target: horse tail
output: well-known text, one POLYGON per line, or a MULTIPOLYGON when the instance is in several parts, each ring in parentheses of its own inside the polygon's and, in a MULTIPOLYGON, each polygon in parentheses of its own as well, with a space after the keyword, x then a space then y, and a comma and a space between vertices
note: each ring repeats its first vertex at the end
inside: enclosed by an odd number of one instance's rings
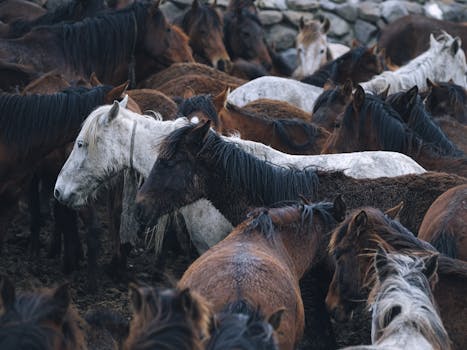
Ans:
POLYGON ((457 244, 455 234, 448 230, 442 229, 430 242, 439 252, 451 258, 456 259, 457 257, 457 244))

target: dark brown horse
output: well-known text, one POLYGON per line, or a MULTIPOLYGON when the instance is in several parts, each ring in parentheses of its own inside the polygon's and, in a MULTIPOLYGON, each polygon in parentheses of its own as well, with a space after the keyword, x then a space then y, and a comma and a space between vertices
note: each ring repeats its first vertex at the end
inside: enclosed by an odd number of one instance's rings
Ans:
POLYGON ((204 299, 188 289, 162 289, 145 286, 138 286, 130 284, 130 299, 134 314, 130 326, 130 333, 123 348, 127 350, 167 349, 180 350, 203 350, 202 342, 209 334, 211 315, 209 305, 204 299))
POLYGON ((56 69, 68 79, 74 79, 76 75, 87 76, 94 72, 101 78, 104 83, 120 83, 129 77, 134 80, 134 76, 145 66, 143 62, 158 62, 170 46, 171 28, 155 2, 146 4, 136 3, 126 9, 85 19, 83 21, 70 24, 66 23, 53 26, 45 26, 37 28, 20 38, 0 41, 0 59, 15 64, 19 62, 40 72, 46 72, 56 69), (39 46, 32 44, 40 41, 45 44, 39 46))
POLYGON ((325 203, 302 205, 297 203, 273 208, 259 208, 252 212, 247 220, 239 225, 223 240, 209 250, 194 262, 184 274, 179 283, 180 287, 195 290, 211 302, 214 312, 219 312, 228 304, 242 299, 260 310, 271 319, 277 317, 282 319, 276 331, 278 342, 281 349, 294 349, 302 336, 304 325, 304 311, 298 282, 305 272, 322 258, 320 254, 327 241, 326 234, 345 214, 345 208, 338 199, 335 204, 325 203))
POLYGON ((467 125, 463 123, 458 122, 457 120, 447 115, 440 117, 435 117, 434 120, 440 127, 443 131, 456 146, 466 154, 467 154, 467 139, 464 137, 467 133, 467 125))
POLYGON ((139 88, 146 88, 157 89, 169 81, 187 75, 204 75, 217 80, 222 81, 227 84, 236 85, 241 85, 246 82, 246 81, 229 75, 216 69, 203 64, 195 63, 176 63, 158 73, 152 75, 140 83, 139 88))
MULTIPOLYGON (((352 309, 365 297, 375 281, 371 277, 371 270, 374 265, 374 259, 379 245, 389 252, 400 252, 410 255, 436 251, 430 244, 418 239, 397 221, 384 214, 378 209, 366 207, 355 211, 333 232, 330 245, 330 251, 336 261, 336 268, 333 280, 330 286, 326 302, 335 319, 342 321, 348 319, 352 309)), ((436 301, 439 307, 441 317, 454 346, 453 349, 462 349, 467 342, 467 324, 459 321, 467 318, 467 310, 464 297, 467 290, 467 263, 440 255, 439 260, 438 273, 439 281, 434 293, 436 301)))
POLYGON ((17 293, 13 285, 6 276, 0 276, 0 303, 2 307, 0 315, 0 349, 6 350, 86 350, 86 346, 81 328, 81 321, 76 311, 71 308, 68 284, 43 292, 17 293))
POLYGON ((427 82, 429 89, 429 91, 425 99, 425 104, 428 111, 435 117, 442 117, 447 115, 464 124, 467 124, 467 93, 466 89, 451 82, 439 82, 441 83, 432 82, 427 78, 427 82))
POLYGON ((452 188, 437 198, 429 208, 426 214, 418 232, 418 237, 432 244, 440 252, 450 257, 462 260, 467 261, 467 230, 466 226, 467 216, 467 185, 463 185, 452 188))
POLYGON ((348 52, 324 65, 311 75, 301 79, 302 82, 317 86, 323 87, 328 80, 329 80, 337 84, 344 84, 349 78, 353 83, 355 85, 360 82, 364 82, 369 80, 374 76, 380 74, 383 70, 380 54, 376 52, 376 45, 370 48, 362 47, 353 48, 348 52))
POLYGON ((423 141, 416 133, 405 126, 401 117, 396 111, 378 97, 366 94, 359 85, 353 96, 353 100, 348 105, 339 122, 339 127, 334 130, 323 149, 323 153, 336 153, 373 150, 395 151, 409 155, 421 165, 427 169, 454 173, 467 177, 467 158, 457 153, 444 154, 430 144, 423 141))
POLYGON ((278 100, 266 99, 259 99, 252 101, 242 107, 246 111, 250 113, 266 116, 272 119, 298 119, 309 122, 311 121, 311 114, 287 102, 278 100))
POLYGON ((203 125, 191 125, 178 129, 168 136, 160 150, 160 154, 148 178, 140 190, 137 198, 140 208, 141 216, 156 218, 202 198, 208 198, 232 224, 236 225, 243 221, 248 212, 248 208, 269 205, 284 200, 293 200, 302 195, 317 201, 343 194, 345 201, 350 208, 356 208, 366 205, 377 206, 385 209, 403 200, 405 205, 401 213, 401 222, 413 231, 417 231, 427 209, 438 196, 450 188, 465 183, 466 179, 453 175, 434 173, 401 176, 393 178, 365 179, 350 178, 339 172, 316 171, 311 169, 302 170, 280 167, 261 160, 240 149, 233 143, 224 140, 214 132, 209 130, 209 124, 203 125))
POLYGON ((177 106, 175 102, 169 97, 163 93, 159 91, 151 89, 136 89, 127 91, 127 94, 137 103, 140 108, 144 113, 148 113, 148 111, 153 111, 160 114, 164 120, 168 120, 175 119, 177 111, 177 106))
POLYGON ((341 115, 352 98, 352 90, 353 88, 351 80, 347 80, 343 86, 333 86, 333 84, 325 84, 323 93, 316 100, 313 108, 311 121, 316 125, 326 129, 327 131, 332 132, 336 126, 336 119, 341 115))
POLYGON ((193 0, 191 8, 181 17, 175 20, 175 24, 180 26, 189 37, 189 42, 197 61, 203 63, 210 65, 223 71, 228 71, 230 64, 230 59, 223 42, 223 19, 217 11, 214 4, 210 6, 202 3, 198 0, 193 0))
MULTIPOLYGON (((387 56, 391 62, 399 66, 403 65, 429 48, 430 42, 429 38, 431 33, 440 34, 443 29, 451 35, 460 37, 463 43, 467 42, 467 25, 464 23, 456 23, 448 21, 444 21, 420 15, 408 15, 397 20, 391 23, 382 30, 380 37, 378 41, 378 46, 382 49, 384 48, 387 56)), ((464 45, 464 52, 467 52, 464 45)))

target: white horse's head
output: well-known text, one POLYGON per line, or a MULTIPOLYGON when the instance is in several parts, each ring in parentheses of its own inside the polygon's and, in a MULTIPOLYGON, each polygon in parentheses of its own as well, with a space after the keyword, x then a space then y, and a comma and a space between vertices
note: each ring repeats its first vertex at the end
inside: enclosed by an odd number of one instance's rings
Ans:
POLYGON ((311 21, 306 24, 302 17, 300 20, 300 30, 297 36, 296 43, 298 62, 298 66, 294 73, 294 78, 301 78, 310 75, 320 68, 324 64, 327 62, 327 38, 326 34, 330 26, 330 21, 326 18, 319 21, 311 21))
POLYGON ((435 56, 434 67, 443 73, 438 77, 438 81, 442 82, 446 82, 452 79, 454 83, 467 89, 467 83, 466 79, 467 67, 465 54, 461 46, 462 42, 458 36, 454 38, 447 33, 443 31, 441 35, 436 39, 432 33, 430 36, 430 50, 434 49, 433 51, 435 56))
POLYGON ((84 206, 90 196, 96 193, 101 186, 108 183, 109 178, 119 173, 129 161, 130 155, 130 147, 134 115, 140 116, 126 109, 127 96, 122 102, 115 101, 113 105, 102 106, 93 111, 87 118, 76 140, 72 151, 57 179, 54 192, 55 197, 61 202, 72 207, 84 206))

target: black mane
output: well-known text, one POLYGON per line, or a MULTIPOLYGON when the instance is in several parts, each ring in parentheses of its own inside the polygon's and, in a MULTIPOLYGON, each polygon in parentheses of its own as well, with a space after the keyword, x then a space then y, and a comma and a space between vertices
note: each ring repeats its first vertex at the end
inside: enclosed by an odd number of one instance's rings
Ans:
POLYGON ((63 135, 72 130, 77 129, 92 110, 104 103, 105 94, 112 89, 109 85, 90 89, 84 88, 71 88, 59 93, 48 95, 29 95, 25 96, 10 94, 0 94, 0 140, 6 145, 13 148, 20 155, 27 157, 35 148, 39 148, 52 140, 63 140, 63 135))
POLYGON ((214 127, 217 127, 219 124, 218 116, 213 103, 211 95, 206 94, 204 95, 199 95, 191 97, 187 99, 183 99, 179 104, 177 115, 183 117, 187 117, 192 113, 196 111, 201 111, 206 114, 208 118, 212 121, 214 127))
MULTIPOLYGON (((267 205, 281 201, 295 199, 300 195, 305 195, 309 197, 314 197, 317 191, 318 179, 315 169, 307 169, 301 170, 283 167, 261 160, 239 148, 235 143, 224 141, 216 132, 210 131, 205 139, 203 147, 198 156, 203 157, 217 164, 226 175, 234 188, 242 188, 249 192, 255 201, 267 205)), ((161 156, 169 158, 173 156, 179 145, 187 134, 198 125, 192 124, 175 130, 166 138, 161 147, 161 156)))
POLYGON ((71 0, 73 1, 63 3, 53 11, 45 13, 45 14, 31 21, 22 20, 18 20, 12 23, 11 23, 8 37, 12 38, 21 36, 27 33, 33 28, 37 26, 51 25, 66 21, 78 21, 89 16, 92 16, 106 8, 104 0, 71 0))
POLYGON ((456 157, 463 155, 463 152, 458 149, 449 139, 440 128, 433 120, 424 107, 422 99, 417 95, 414 105, 410 108, 404 99, 406 92, 398 92, 387 97, 386 102, 390 104, 401 116, 406 115, 404 119, 411 130, 426 143, 429 144, 436 149, 439 154, 456 157))
POLYGON ((54 34, 58 45, 63 51, 63 55, 75 71, 87 76, 93 72, 101 73, 97 75, 104 78, 112 75, 120 63, 129 62, 136 48, 137 44, 141 41, 146 29, 147 8, 149 4, 136 3, 124 9, 110 13, 88 18, 76 23, 63 23, 52 26, 38 27, 34 30, 45 30, 54 34))
POLYGON ((365 47, 358 47, 349 51, 343 55, 325 64, 321 67, 315 72, 309 76, 303 78, 301 82, 320 87, 323 87, 325 83, 329 80, 335 82, 339 82, 340 69, 343 64, 349 62, 352 67, 358 62, 368 49, 365 47))

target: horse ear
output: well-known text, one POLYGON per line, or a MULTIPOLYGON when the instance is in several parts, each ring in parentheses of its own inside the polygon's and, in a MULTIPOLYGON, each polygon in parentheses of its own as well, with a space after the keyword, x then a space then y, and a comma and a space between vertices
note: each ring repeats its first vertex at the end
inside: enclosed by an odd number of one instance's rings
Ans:
POLYGON ((211 124, 211 120, 208 120, 204 123, 199 123, 188 135, 188 142, 190 143, 194 143, 198 145, 202 145, 204 142, 209 132, 211 124))
POLYGON ((355 217, 355 225, 359 228, 361 228, 367 225, 368 221, 368 217, 365 211, 363 210, 361 210, 359 214, 355 217))
POLYGON ((196 10, 199 6, 199 4, 198 0, 193 0, 192 7, 191 6, 192 10, 196 10))
POLYGON ((351 43, 351 48, 356 48, 360 46, 360 44, 358 40, 354 38, 351 43))
POLYGON ((92 87, 102 86, 103 85, 101 81, 97 78, 97 76, 95 72, 92 72, 90 76, 90 83, 92 87))
POLYGON ((115 100, 121 100, 124 96, 129 84, 129 81, 126 81, 126 82, 122 84, 115 87, 107 93, 104 99, 105 104, 109 104, 113 102, 115 100))
POLYGON ((215 108, 218 113, 225 107, 226 107, 227 99, 229 92, 229 88, 225 88, 224 90, 213 98, 213 103, 215 108))
POLYGON ((375 256, 374 265, 379 281, 382 281, 387 273, 386 268, 388 261, 388 259, 386 251, 380 246, 378 246, 378 248, 377 252, 375 256))
POLYGON ((183 95, 183 99, 187 99, 191 98, 195 96, 194 90, 189 87, 187 87, 189 88, 185 90, 183 95))
POLYGON ((369 48, 368 49, 368 53, 369 53, 373 55, 374 55, 377 50, 377 44, 375 44, 369 48))
POLYGON ((379 94, 378 95, 382 100, 386 100, 387 97, 390 89, 390 84, 388 84, 385 90, 384 90, 379 94))
POLYGON ((353 98, 353 104, 355 108, 355 109, 360 110, 360 109, 364 103, 365 99, 365 93, 363 89, 360 85, 358 85, 354 93, 353 98))
POLYGON ((118 102, 120 107, 122 108, 126 108, 128 103, 129 98, 128 94, 125 94, 124 98, 119 102, 118 102))
POLYGON ((417 96, 418 96, 418 86, 416 85, 410 89, 406 92, 406 95, 408 99, 408 103, 411 107, 412 106, 415 104, 417 96))
POLYGON ((284 312, 285 312, 285 308, 281 308, 273 313, 273 314, 269 316, 268 321, 268 322, 272 327, 275 331, 276 330, 280 327, 281 320, 284 312))
POLYGON ((118 116, 120 108, 120 105, 118 101, 116 100, 115 100, 110 110, 107 118, 107 122, 111 122, 112 121, 118 116))
POLYGON ((15 288, 14 286, 7 276, 3 275, 0 275, 0 306, 2 306, 3 310, 6 310, 12 307, 15 301, 16 297, 15 292, 15 288))
POLYGON ((324 21, 321 26, 321 31, 324 35, 325 34, 329 31, 330 27, 330 22, 328 18, 326 17, 324 17, 324 21))
POLYGON ((456 37, 451 45, 450 50, 451 55, 454 56, 456 55, 461 45, 461 41, 460 38, 456 37))
POLYGON ((426 78, 426 82, 429 88, 437 87, 438 85, 434 82, 433 82, 428 78, 426 78))
POLYGON ((129 298, 131 302, 132 308, 135 313, 139 313, 142 309, 143 303, 143 296, 139 287, 134 283, 130 283, 129 286, 129 298))
POLYGON ((327 79, 323 86, 323 90, 325 91, 334 89, 336 86, 335 84, 331 79, 327 79))
POLYGON ((400 214, 404 206, 404 202, 402 201, 394 207, 387 210, 383 213, 386 215, 390 218, 394 220, 398 220, 398 222, 400 218, 400 214))
POLYGON ((350 97, 352 94, 353 86, 353 82, 349 79, 347 79, 344 84, 342 89, 343 93, 346 97, 350 97))
POLYGON ((438 42, 432 32, 430 35, 430 47, 433 47, 437 45, 438 43, 438 42))
POLYGON ((303 16, 301 16, 299 22, 299 27, 301 31, 305 26, 305 21, 303 16))
POLYGON ((214 0, 211 6, 211 7, 215 8, 217 5, 217 0, 214 0))
POLYGON ((157 0, 153 1, 149 9, 149 14, 152 16, 154 16, 157 12, 159 9, 159 7, 161 0, 157 0))
POLYGON ((47 314, 48 318, 57 324, 62 324, 65 316, 68 310, 70 303, 69 283, 65 283, 60 286, 56 288, 52 295, 52 298, 54 302, 54 307, 48 315, 47 314))
POLYGON ((333 206, 333 215, 336 220, 336 221, 340 222, 344 220, 346 215, 346 205, 343 199, 341 194, 340 194, 334 199, 333 206))
POLYGON ((424 259, 424 267, 423 272, 424 274, 427 278, 429 281, 435 275, 438 269, 438 259, 439 255, 437 254, 433 254, 424 259))

